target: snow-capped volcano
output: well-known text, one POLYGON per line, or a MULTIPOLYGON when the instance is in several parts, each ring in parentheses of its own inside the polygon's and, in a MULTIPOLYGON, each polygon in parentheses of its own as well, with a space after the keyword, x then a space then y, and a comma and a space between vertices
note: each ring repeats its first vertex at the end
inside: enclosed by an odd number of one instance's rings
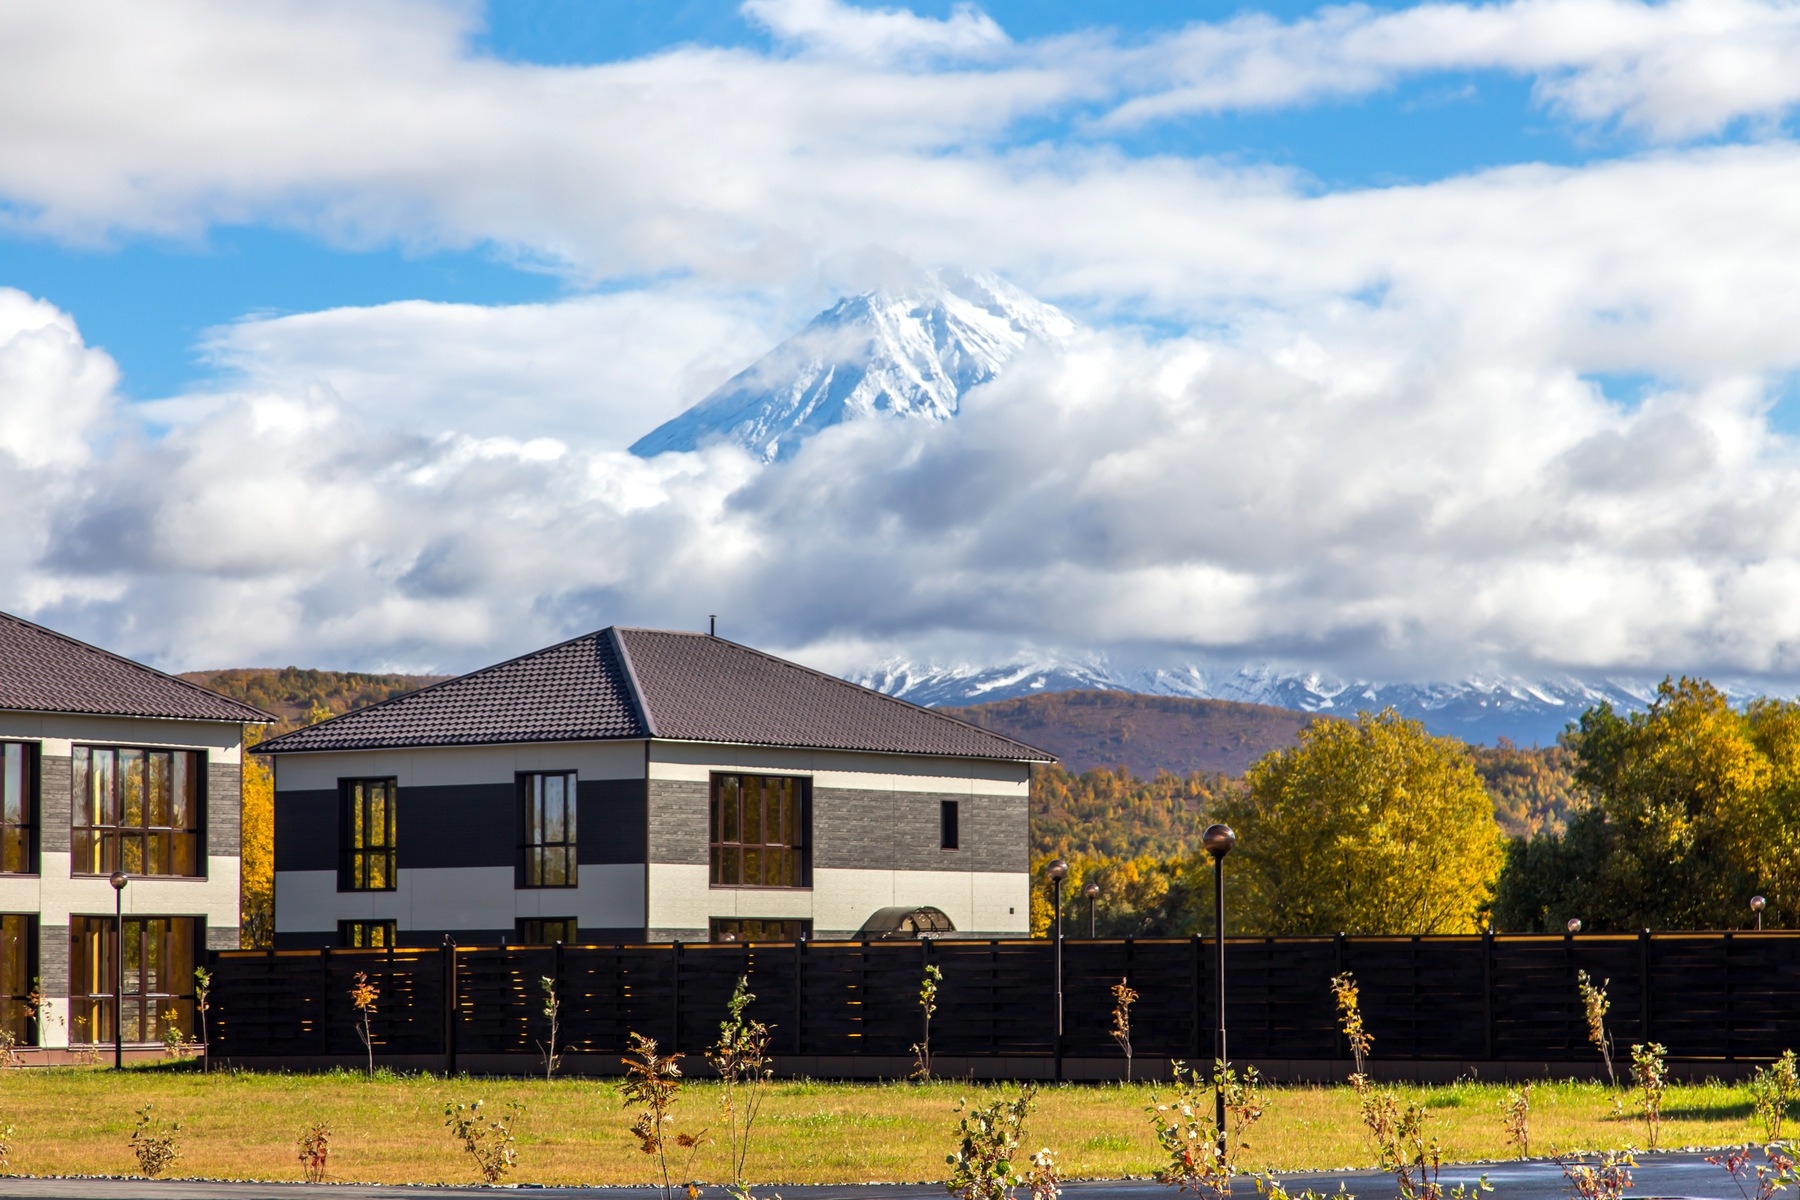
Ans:
POLYGON ((904 290, 871 292, 842 300, 700 402, 632 444, 631 452, 642 457, 693 449, 718 439, 735 442, 766 461, 791 456, 808 435, 844 421, 882 415, 939 422, 956 415, 965 392, 996 377, 1010 360, 1028 345, 1066 340, 1077 326, 1066 314, 992 275, 943 270, 928 272, 904 290))

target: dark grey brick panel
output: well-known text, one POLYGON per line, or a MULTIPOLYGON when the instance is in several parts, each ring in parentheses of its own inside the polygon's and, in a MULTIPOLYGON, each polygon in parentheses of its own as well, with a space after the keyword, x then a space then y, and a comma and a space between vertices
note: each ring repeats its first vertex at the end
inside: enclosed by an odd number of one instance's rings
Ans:
POLYGON ((645 863, 648 790, 646 780, 582 780, 578 782, 578 863, 645 863))
POLYGON ((72 759, 66 756, 53 756, 45 754, 40 760, 40 851, 68 852, 71 847, 72 799, 72 759))
POLYGON ((208 924, 206 931, 206 947, 211 950, 240 949, 240 930, 238 926, 208 924))
POLYGON ((207 854, 221 856, 239 856, 241 852, 241 803, 242 769, 240 764, 209 762, 205 806, 207 825, 207 854))
POLYGON ((653 780, 648 783, 649 799, 649 841, 651 862, 663 864, 688 865, 707 865, 709 861, 709 784, 705 782, 653 780))
POLYGON ((336 789, 286 790, 277 792, 275 807, 275 867, 276 871, 337 870, 338 842, 339 798, 336 789))
POLYGON ((401 869, 513 866, 517 851, 517 789, 513 783, 399 787, 397 867, 401 869))
POLYGON ((39 955, 38 972, 45 995, 49 997, 67 997, 69 987, 70 927, 66 924, 43 924, 39 930, 39 955))
POLYGON ((816 868, 844 868, 1012 872, 1028 870, 1028 814, 1026 798, 815 788, 813 804, 813 863, 816 868), (961 849, 950 851, 940 849, 940 803, 943 799, 959 801, 961 849))

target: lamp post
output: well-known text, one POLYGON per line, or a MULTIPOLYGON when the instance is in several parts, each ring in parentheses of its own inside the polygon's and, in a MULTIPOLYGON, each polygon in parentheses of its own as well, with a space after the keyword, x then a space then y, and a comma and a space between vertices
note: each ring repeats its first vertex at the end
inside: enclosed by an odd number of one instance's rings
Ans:
POLYGON ((122 894, 129 881, 129 876, 121 871, 114 871, 109 880, 115 891, 115 960, 114 985, 114 1070, 122 1070, 122 1046, 124 954, 122 919, 122 894))
POLYGON ((1755 915, 1757 931, 1762 931, 1763 912, 1766 906, 1766 899, 1761 895, 1754 895, 1750 901, 1750 907, 1755 915))
POLYGON ((1054 896, 1053 936, 1054 1008, 1054 1074, 1056 1082, 1061 1082, 1063 1074, 1063 1021, 1062 956, 1063 940, 1061 895, 1063 882, 1068 873, 1069 867, 1065 860, 1057 859, 1047 866, 1046 873, 1052 884, 1054 896))
POLYGON ((1225 934, 1223 860, 1235 845, 1235 833, 1228 825, 1212 824, 1202 833, 1203 846, 1213 858, 1215 887, 1216 999, 1217 1018, 1214 1068, 1216 1099, 1215 1113, 1219 1157, 1222 1162, 1228 1153, 1224 1065, 1228 1060, 1225 1017, 1225 934))
POLYGON ((1568 920, 1566 928, 1569 934, 1572 935, 1580 932, 1582 927, 1582 921, 1578 918, 1572 918, 1568 920))
POLYGON ((1098 884, 1094 882, 1089 882, 1084 886, 1083 894, 1088 901, 1090 924, 1089 936, 1092 940, 1096 935, 1096 902, 1101 890, 1098 884))

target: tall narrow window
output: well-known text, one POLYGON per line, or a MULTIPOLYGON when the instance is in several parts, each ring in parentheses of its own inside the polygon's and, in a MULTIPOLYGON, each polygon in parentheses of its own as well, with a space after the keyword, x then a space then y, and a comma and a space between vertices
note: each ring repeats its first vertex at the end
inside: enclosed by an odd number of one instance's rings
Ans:
POLYGON ((956 850, 960 848, 959 809, 959 802, 952 800, 940 801, 940 847, 944 850, 956 850))
POLYGON ((344 807, 342 830, 342 856, 339 889, 343 891, 393 890, 396 886, 396 781, 392 779, 348 779, 339 781, 344 807))
POLYGON ((346 920, 339 922, 339 945, 349 948, 391 948, 396 946, 396 922, 392 920, 346 920))
POLYGON ((710 882, 715 886, 772 887, 810 887, 810 781, 804 778, 720 773, 712 777, 711 795, 710 882))
POLYGON ((36 746, 29 744, 0 742, 0 874, 34 874, 37 867, 35 856, 36 786, 36 746))
POLYGON ((9 914, 0 917, 0 1028, 11 1034, 14 1045, 34 1044, 33 1014, 31 993, 38 970, 37 918, 31 915, 9 914))
POLYGON ((198 752, 76 745, 72 751, 72 873, 80 875, 108 875, 116 871, 149 876, 197 876, 204 873, 199 834, 204 757, 198 752))
POLYGON ((125 917, 123 921, 123 989, 117 993, 119 939, 112 916, 72 916, 70 926, 70 1038, 76 1045, 112 1041, 114 1020, 123 1013, 122 1040, 128 1043, 153 1043, 161 1040, 165 1027, 178 1028, 185 1039, 194 1037, 194 982, 195 950, 202 937, 200 920, 186 917, 125 917))
POLYGON ((529 888, 572 887, 577 885, 577 799, 576 776, 571 772, 553 773, 521 773, 518 778, 521 813, 521 854, 519 886, 529 888))

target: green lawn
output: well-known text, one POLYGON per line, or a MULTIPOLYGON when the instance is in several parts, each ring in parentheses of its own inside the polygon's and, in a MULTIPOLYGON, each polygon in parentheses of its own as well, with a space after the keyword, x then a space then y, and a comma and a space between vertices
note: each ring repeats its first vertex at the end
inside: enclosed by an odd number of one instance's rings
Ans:
MULTIPOLYGON (((628 1132, 631 1118, 613 1081, 440 1078, 425 1076, 201 1074, 186 1070, 137 1068, 118 1076, 97 1068, 0 1070, 0 1123, 12 1126, 10 1170, 35 1174, 130 1174, 135 1168, 128 1141, 137 1109, 147 1103, 181 1124, 182 1158, 172 1174, 266 1180, 300 1179, 294 1143, 312 1119, 326 1119, 333 1129, 330 1178, 348 1181, 470 1183, 475 1170, 442 1125, 445 1103, 482 1098, 491 1113, 512 1099, 523 1103, 516 1182, 649 1183, 651 1165, 628 1132)), ((979 1103, 1015 1088, 957 1083, 840 1084, 799 1081, 773 1083, 750 1159, 751 1176, 764 1183, 941 1180, 959 1098, 979 1103)), ((1146 1176, 1156 1167, 1145 1109, 1157 1087, 1068 1085, 1043 1088, 1027 1147, 1050 1146, 1070 1177, 1146 1176)), ((1265 1116, 1251 1133, 1251 1167, 1286 1169, 1373 1165, 1351 1091, 1341 1087, 1270 1087, 1265 1116)), ((1612 1097, 1601 1084, 1561 1083, 1534 1088, 1532 1153, 1645 1145, 1629 1092, 1622 1118, 1614 1116, 1612 1097)), ((1448 1161, 1512 1157, 1502 1134, 1499 1085, 1465 1083, 1401 1090, 1426 1106, 1448 1161)), ((1666 1102, 1663 1147, 1739 1143, 1759 1137, 1744 1087, 1708 1084, 1671 1086, 1666 1102)), ((688 1083, 676 1108, 677 1129, 706 1134, 691 1173, 702 1181, 719 1181, 724 1158, 717 1084, 688 1083)))

